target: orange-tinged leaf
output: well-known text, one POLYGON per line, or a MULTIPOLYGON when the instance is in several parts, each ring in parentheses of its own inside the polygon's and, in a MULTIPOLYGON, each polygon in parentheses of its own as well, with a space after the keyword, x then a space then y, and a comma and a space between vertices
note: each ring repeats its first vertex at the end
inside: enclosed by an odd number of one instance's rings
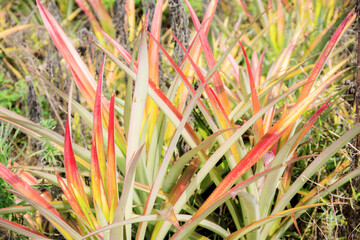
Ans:
MULTIPOLYGON (((261 110, 261 109, 257 93, 254 80, 253 74, 251 68, 250 63, 245 50, 241 42, 239 41, 242 51, 244 55, 245 60, 248 72, 250 85, 252 101, 253 111, 253 115, 254 115, 261 110)), ((258 139, 261 139, 263 135, 263 126, 262 117, 261 117, 256 121, 255 128, 255 132, 257 136, 258 139)))
MULTIPOLYGON (((99 228, 100 224, 98 222, 96 218, 91 211, 91 210, 88 204, 81 198, 77 189, 73 188, 74 190, 74 196, 78 203, 80 207, 83 211, 85 215, 87 220, 88 220, 90 224, 95 226, 95 229, 99 228)), ((71 184, 68 184, 69 188, 72 187, 71 184)))
POLYGON ((295 227, 299 235, 302 236, 301 232, 297 223, 296 218, 294 213, 290 215, 292 216, 291 217, 295 227))
POLYGON ((101 202, 100 183, 102 182, 101 177, 98 160, 98 156, 96 146, 96 142, 94 139, 92 143, 91 154, 91 179, 92 195, 94 202, 97 202, 101 207, 101 202))
POLYGON ((190 163, 188 167, 187 166, 184 172, 179 179, 170 192, 168 197, 168 201, 173 204, 176 202, 183 192, 193 176, 198 166, 199 166, 200 160, 198 157, 194 157, 194 158, 190 163))
MULTIPOLYGON (((82 220, 87 221, 87 220, 84 213, 80 207, 76 200, 67 186, 64 181, 58 173, 58 172, 55 171, 60 186, 66 198, 72 209, 82 220)), ((92 227, 94 227, 93 225, 92 227)))
POLYGON ((80 176, 74 155, 71 140, 69 122, 69 116, 68 118, 65 131, 64 150, 64 162, 68 183, 70 190, 73 195, 75 194, 74 189, 74 188, 79 192, 79 196, 85 201, 86 205, 89 205, 88 202, 83 186, 83 183, 80 176))
POLYGON ((117 206, 118 204, 118 185, 116 179, 116 166, 114 138, 114 122, 115 118, 114 114, 114 110, 115 94, 112 94, 110 102, 109 119, 108 143, 108 151, 107 158, 108 156, 107 169, 107 180, 108 202, 110 209, 110 213, 109 218, 111 223, 117 206))
MULTIPOLYGON (((32 185, 37 185, 41 183, 33 176, 29 173, 23 170, 24 169, 19 169, 19 172, 18 170, 17 174, 21 180, 25 181, 27 183, 31 186, 32 185), (33 179, 32 183, 29 182, 29 179, 33 179)), ((42 197, 47 201, 50 202, 52 201, 53 197, 49 191, 45 190, 41 192, 40 195, 42 197)), ((16 164, 12 165, 15 166, 16 164)))
POLYGON ((95 139, 95 145, 97 154, 98 166, 99 167, 102 181, 104 184, 106 181, 106 167, 104 147, 103 136, 102 127, 103 129, 102 118, 102 99, 101 101, 102 95, 102 83, 104 71, 105 61, 105 55, 104 55, 101 68, 100 69, 96 92, 94 109, 93 118, 93 142, 95 139))
MULTIPOLYGON (((21 180, 30 185, 35 185, 39 184, 39 182, 34 176, 29 173, 25 171, 23 170, 25 169, 20 169, 17 171, 17 175, 21 180)), ((14 162, 13 167, 19 167, 19 166, 16 162, 15 164, 14 162)), ((10 167, 10 165, 7 166, 10 167)))
POLYGON ((91 172, 91 181, 92 193, 94 204, 95 205, 97 204, 103 212, 105 216, 106 209, 107 210, 108 209, 107 200, 106 201, 106 205, 104 204, 103 206, 103 198, 105 194, 104 187, 104 183, 102 180, 99 165, 98 157, 96 147, 96 140, 94 140, 92 144, 92 151, 91 172))

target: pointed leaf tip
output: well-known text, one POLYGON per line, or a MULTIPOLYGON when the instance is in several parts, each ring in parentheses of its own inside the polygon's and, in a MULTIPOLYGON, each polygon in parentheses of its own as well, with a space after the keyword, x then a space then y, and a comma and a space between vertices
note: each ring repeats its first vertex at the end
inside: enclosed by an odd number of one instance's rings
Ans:
POLYGON ((64 160, 66 176, 67 178, 69 187, 71 192, 74 197, 75 195, 75 190, 79 193, 81 198, 88 204, 87 197, 84 190, 82 181, 79 174, 78 169, 75 158, 72 146, 70 130, 69 121, 70 123, 70 117, 68 116, 67 120, 65 133, 64 148, 64 160))

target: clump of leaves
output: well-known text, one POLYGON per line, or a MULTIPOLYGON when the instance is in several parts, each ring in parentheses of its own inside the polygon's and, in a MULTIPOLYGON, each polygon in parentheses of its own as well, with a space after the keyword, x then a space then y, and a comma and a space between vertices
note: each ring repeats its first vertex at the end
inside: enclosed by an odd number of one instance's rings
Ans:
MULTIPOLYGON (((61 212, 57 205, 46 200, 5 166, 0 164, 0 176, 16 189, 10 191, 37 209, 66 239, 163 239, 169 236, 173 239, 204 238, 209 235, 226 239, 256 239, 279 238, 293 224, 298 227, 296 219, 305 211, 312 208, 344 204, 343 202, 319 201, 328 197, 330 193, 360 173, 360 169, 345 172, 350 163, 348 159, 341 159, 333 172, 329 173, 304 195, 300 195, 305 183, 360 131, 360 125, 356 124, 323 151, 291 182, 294 163, 309 156, 297 156, 298 147, 323 112, 331 107, 332 102, 319 98, 331 84, 346 73, 348 69, 340 70, 344 63, 327 64, 336 52, 334 48, 340 37, 356 18, 351 10, 338 27, 324 49, 306 69, 309 73, 304 74, 302 65, 308 61, 306 57, 291 65, 292 55, 304 37, 304 28, 308 20, 307 1, 302 2, 289 38, 284 35, 285 23, 283 0, 275 2, 276 12, 265 12, 256 19, 247 13, 252 21, 221 52, 214 43, 210 44, 208 35, 217 4, 216 0, 211 1, 201 23, 189 2, 185 1, 193 22, 195 33, 187 50, 172 35, 184 52, 184 59, 178 65, 160 42, 161 19, 163 4, 161 0, 156 3, 151 32, 147 32, 147 18, 139 26, 139 33, 136 39, 133 17, 129 11, 129 38, 135 45, 131 54, 113 38, 114 31, 100 2, 89 1, 97 19, 83 1, 77 1, 89 18, 99 39, 107 40, 112 47, 105 48, 106 43, 93 42, 112 62, 108 63, 111 71, 106 73, 106 57, 103 58, 97 83, 85 62, 81 58, 60 26, 46 9, 37 1, 42 20, 55 46, 68 64, 74 80, 85 101, 93 110, 93 114, 77 102, 51 85, 69 104, 66 131, 63 137, 4 108, 0 108, 0 119, 20 126, 23 131, 37 138, 46 138, 64 152, 64 168, 30 172, 60 186, 71 211, 70 216, 61 212), (81 115, 93 132, 91 151, 71 141, 71 110, 81 115), (266 33, 266 27, 260 29, 259 18, 262 25, 270 24, 270 39, 276 58, 270 58, 266 75, 262 70, 266 55, 264 50, 259 58, 251 46, 266 33), (159 88, 160 50, 164 56, 174 78, 166 96, 159 88), (110 84, 123 80, 124 73, 130 79, 117 85, 127 90, 117 98, 112 93, 110 103, 102 93, 104 78, 110 84), (208 131, 197 132, 187 121, 195 106, 202 121, 209 127, 208 131), (174 154, 181 135, 192 149, 181 156, 174 154), (252 25, 258 33, 253 40, 249 40, 252 25), (224 219, 219 217, 218 207, 226 211, 224 219), (302 115, 310 110, 314 113, 302 121, 302 115), (277 15, 280 20, 276 29, 272 20, 277 15), (213 234, 202 234, 203 227, 213 234), (65 172, 65 179, 59 172, 65 172)), ((37 238, 46 238, 43 232, 0 219, 0 224, 27 236, 37 238)), ((316 25, 319 18, 317 14, 311 24, 316 25)), ((260 10, 265 7, 261 1, 257 1, 260 10)), ((311 44, 310 53, 315 48, 311 44)))

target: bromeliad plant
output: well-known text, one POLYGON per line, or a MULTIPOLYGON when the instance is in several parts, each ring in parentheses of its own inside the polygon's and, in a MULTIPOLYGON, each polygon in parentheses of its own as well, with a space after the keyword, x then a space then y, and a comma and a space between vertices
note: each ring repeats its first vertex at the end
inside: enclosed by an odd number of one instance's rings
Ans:
MULTIPOLYGON (((91 18, 96 35, 112 44, 107 48, 101 43, 93 42, 119 69, 111 68, 111 73, 106 74, 106 62, 104 57, 97 82, 59 25, 47 10, 37 1, 41 17, 54 44, 67 63, 74 79, 87 104, 93 109, 93 114, 49 83, 53 89, 70 103, 65 138, 1 107, 0 119, 18 126, 25 132, 36 138, 45 137, 64 152, 65 169, 60 168, 41 171, 33 167, 26 170, 62 188, 66 205, 47 201, 5 166, 0 164, 0 176, 15 189, 10 191, 39 211, 67 239, 183 239, 214 238, 237 239, 256 239, 279 238, 293 223, 297 227, 296 219, 305 211, 315 207, 345 203, 319 201, 360 173, 360 168, 344 173, 350 162, 343 156, 332 173, 325 177, 293 206, 289 203, 302 189, 305 183, 355 136, 360 132, 360 125, 356 125, 318 155, 299 177, 292 181, 292 172, 295 162, 299 161, 297 154, 298 147, 323 112, 332 106, 333 102, 319 100, 319 96, 336 80, 346 74, 348 69, 341 70, 344 60, 335 65, 327 64, 337 53, 333 49, 343 33, 356 18, 353 10, 345 17, 316 61, 307 59, 308 55, 294 66, 290 65, 292 55, 302 39, 307 20, 305 11, 300 12, 298 25, 290 27, 295 31, 288 43, 283 35, 280 42, 274 41, 274 32, 281 37, 281 29, 270 29, 270 40, 278 55, 263 77, 262 69, 267 55, 265 50, 259 59, 255 51, 250 61, 248 54, 258 38, 266 37, 266 27, 262 30, 258 23, 273 25, 274 14, 267 11, 255 19, 246 11, 252 21, 233 41, 216 61, 213 51, 219 54, 219 49, 208 41, 208 34, 217 4, 216 0, 211 1, 201 24, 188 1, 185 1, 195 28, 195 34, 188 49, 183 48, 185 57, 178 66, 160 42, 160 35, 163 1, 159 0, 156 4, 150 32, 146 32, 147 19, 143 24, 134 45, 132 55, 112 38, 113 31, 104 28, 105 20, 98 24, 91 18), (91 151, 71 142, 71 108, 81 115, 93 132, 91 151), (119 82, 124 73, 129 77, 125 94, 121 93, 118 99, 113 93, 110 102, 102 94, 103 79, 110 75, 119 82), (174 71, 174 78, 166 95, 159 87, 159 57, 160 49, 174 71), (192 149, 179 157, 176 153, 180 135, 192 149), (197 132, 188 120, 192 113, 196 114, 197 132), (301 116, 310 110, 316 111, 307 121, 302 121, 301 116), (227 211, 223 219, 218 217, 217 209, 220 205, 227 211), (249 40, 252 25, 259 31, 253 41, 249 40), (206 67, 200 67, 202 53, 206 62, 206 67), (309 75, 302 79, 302 71, 311 71, 309 75), (308 61, 315 61, 305 68, 300 67, 308 61), (245 68, 239 66, 240 59, 244 59, 245 68), (122 119, 122 127, 117 120, 119 115, 122 119), (66 178, 62 178, 60 171, 65 173, 66 178), (244 133, 252 135, 248 140, 244 133), (198 81, 196 90, 193 81, 198 81), (186 102, 189 94, 192 100, 186 102)), ((47 238, 45 234, 0 218, 0 225, 33 238, 47 238)), ((276 6, 280 20, 286 11, 282 4, 289 1, 277 1, 276 6)), ((88 16, 92 16, 83 1, 76 1, 88 16)), ((89 1, 92 6, 101 5, 101 1, 89 1)), ((315 43, 308 48, 310 54, 315 48, 315 43)))

